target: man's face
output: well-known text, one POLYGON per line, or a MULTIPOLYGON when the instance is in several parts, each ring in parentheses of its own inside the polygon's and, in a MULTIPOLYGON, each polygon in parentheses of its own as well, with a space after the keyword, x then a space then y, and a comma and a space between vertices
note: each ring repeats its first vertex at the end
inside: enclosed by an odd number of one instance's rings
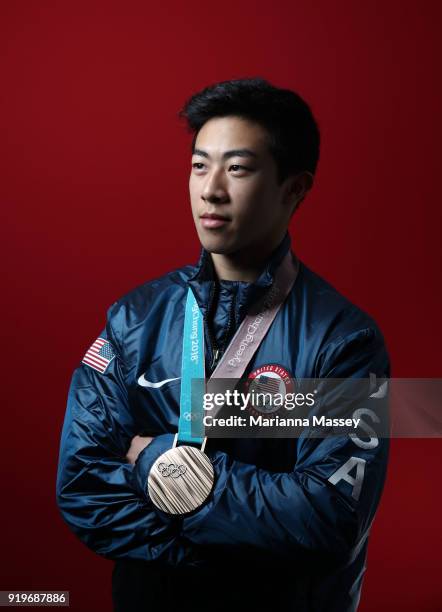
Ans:
POLYGON ((245 248, 260 248, 283 238, 290 215, 290 205, 286 203, 287 182, 278 185, 276 163, 269 151, 267 131, 257 123, 237 117, 230 116, 213 118, 205 123, 199 132, 195 144, 189 183, 192 212, 198 235, 203 247, 210 252, 224 254, 233 254, 245 248))

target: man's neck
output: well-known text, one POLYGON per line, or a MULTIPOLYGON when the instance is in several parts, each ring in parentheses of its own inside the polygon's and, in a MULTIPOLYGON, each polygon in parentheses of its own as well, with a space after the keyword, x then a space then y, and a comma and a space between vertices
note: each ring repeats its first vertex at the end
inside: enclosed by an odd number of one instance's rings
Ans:
POLYGON ((277 248, 284 237, 278 237, 277 239, 268 243, 264 248, 262 245, 258 248, 254 246, 229 254, 210 253, 212 260, 218 279, 225 280, 251 282, 255 282, 262 272, 265 265, 273 251, 277 248))

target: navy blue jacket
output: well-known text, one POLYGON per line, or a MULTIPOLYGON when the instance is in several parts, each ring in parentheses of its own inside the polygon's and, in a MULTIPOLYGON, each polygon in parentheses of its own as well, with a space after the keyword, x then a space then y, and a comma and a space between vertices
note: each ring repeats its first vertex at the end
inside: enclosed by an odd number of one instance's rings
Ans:
MULTIPOLYGON (((245 564, 266 563, 294 570, 283 610, 348 611, 357 608, 365 565, 369 531, 384 485, 389 440, 381 438, 370 444, 359 445, 349 436, 289 439, 209 439, 206 451, 212 460, 216 477, 214 489, 206 504, 187 517, 171 517, 155 509, 147 495, 146 482, 150 468, 158 456, 171 447, 178 422, 184 304, 189 285, 192 289, 204 316, 207 377, 245 315, 249 306, 271 286, 275 269, 291 245, 288 233, 255 282, 227 281, 216 282, 210 255, 203 249, 198 266, 186 266, 140 286, 113 304, 108 310, 106 327, 99 336, 109 342, 105 372, 81 362, 73 375, 62 434, 57 483, 57 501, 63 517, 74 533, 91 549, 109 559, 141 560, 170 567, 218 567, 225 562, 245 564), (142 432, 156 437, 140 454, 134 467, 124 460, 132 437, 142 432), (171 379, 160 387, 147 386, 145 381, 158 382, 171 379)), ((295 378, 361 378, 389 376, 389 363, 382 336, 373 320, 302 263, 296 282, 244 375, 265 364, 279 364, 295 378)))

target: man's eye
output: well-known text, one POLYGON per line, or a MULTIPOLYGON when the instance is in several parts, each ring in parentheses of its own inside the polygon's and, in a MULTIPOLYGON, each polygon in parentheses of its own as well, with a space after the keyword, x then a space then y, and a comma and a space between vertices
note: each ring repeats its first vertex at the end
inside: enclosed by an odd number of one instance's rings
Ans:
POLYGON ((192 162, 192 167, 197 170, 200 170, 204 168, 204 164, 200 162, 194 162, 193 164, 192 162))
POLYGON ((244 166, 240 165, 235 164, 237 165, 231 165, 229 169, 229 170, 233 170, 233 172, 235 172, 243 170, 248 170, 250 169, 244 166))

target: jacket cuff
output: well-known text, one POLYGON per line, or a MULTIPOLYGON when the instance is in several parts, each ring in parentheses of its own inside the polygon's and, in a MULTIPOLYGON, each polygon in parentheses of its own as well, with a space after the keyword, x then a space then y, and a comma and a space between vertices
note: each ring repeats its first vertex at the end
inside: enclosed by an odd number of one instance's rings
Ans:
POLYGON ((147 489, 147 479, 152 466, 159 456, 172 448, 174 438, 174 434, 162 434, 155 437, 140 453, 135 463, 133 473, 135 485, 143 500, 151 501, 150 500, 147 489))

